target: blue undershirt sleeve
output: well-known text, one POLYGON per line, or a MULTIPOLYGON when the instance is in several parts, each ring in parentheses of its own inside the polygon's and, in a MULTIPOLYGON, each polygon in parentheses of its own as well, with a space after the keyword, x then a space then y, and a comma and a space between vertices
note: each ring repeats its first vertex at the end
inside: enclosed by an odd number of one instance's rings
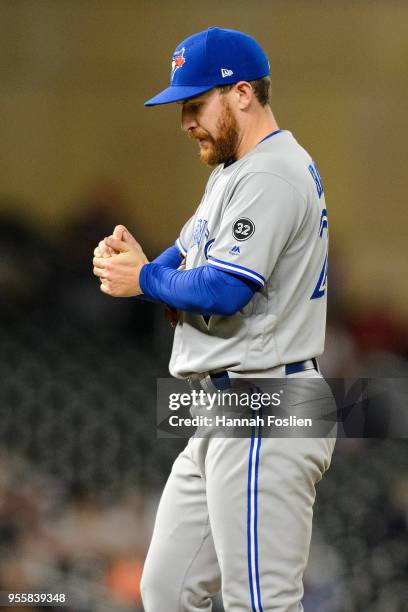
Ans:
POLYGON ((161 301, 174 308, 209 316, 215 314, 227 316, 234 314, 246 305, 259 287, 249 280, 237 277, 227 272, 206 265, 188 271, 179 271, 153 263, 143 265, 140 275, 140 286, 145 296, 152 299, 161 301))
POLYGON ((157 257, 151 262, 169 268, 173 269, 177 269, 180 265, 183 259, 183 256, 180 251, 174 243, 172 246, 168 248, 157 257))
MULTIPOLYGON (((177 269, 180 265, 183 260, 184 256, 180 251, 176 244, 173 244, 154 259, 151 263, 157 264, 166 267, 166 268, 177 269)), ((162 301, 148 296, 143 294, 136 297, 138 301, 154 302, 156 303, 162 301)))

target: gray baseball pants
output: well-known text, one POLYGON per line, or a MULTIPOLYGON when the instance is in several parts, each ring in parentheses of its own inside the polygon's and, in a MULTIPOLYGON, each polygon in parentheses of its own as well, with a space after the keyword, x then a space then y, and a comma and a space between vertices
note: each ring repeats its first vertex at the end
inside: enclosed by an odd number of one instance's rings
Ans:
MULTIPOLYGON (((211 597, 221 589, 225 612, 302 612, 303 578, 308 558, 311 535, 315 486, 329 467, 336 437, 316 438, 192 438, 175 461, 159 505, 152 540, 145 564, 141 586, 142 598, 146 612, 209 612, 212 607, 211 597)), ((295 375, 302 378, 319 376, 314 370, 295 375)))

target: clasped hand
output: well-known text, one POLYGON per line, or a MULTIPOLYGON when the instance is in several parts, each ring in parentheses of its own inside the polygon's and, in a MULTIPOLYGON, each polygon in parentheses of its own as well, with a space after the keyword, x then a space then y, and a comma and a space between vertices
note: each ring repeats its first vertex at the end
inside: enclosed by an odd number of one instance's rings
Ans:
POLYGON ((149 262, 140 245, 127 229, 122 225, 116 226, 112 235, 100 241, 94 251, 93 266, 93 273, 99 278, 101 283, 100 288, 103 292, 114 297, 130 297, 140 295, 142 292, 139 282, 140 271, 144 264, 149 262))

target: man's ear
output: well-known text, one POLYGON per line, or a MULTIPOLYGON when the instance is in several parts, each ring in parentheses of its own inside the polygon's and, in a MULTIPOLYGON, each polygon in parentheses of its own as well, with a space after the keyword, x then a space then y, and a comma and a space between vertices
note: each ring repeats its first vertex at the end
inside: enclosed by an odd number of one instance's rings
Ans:
POLYGON ((254 93, 252 86, 249 82, 245 81, 239 81, 234 87, 234 92, 236 93, 237 97, 238 108, 241 110, 245 110, 249 106, 252 101, 254 93))

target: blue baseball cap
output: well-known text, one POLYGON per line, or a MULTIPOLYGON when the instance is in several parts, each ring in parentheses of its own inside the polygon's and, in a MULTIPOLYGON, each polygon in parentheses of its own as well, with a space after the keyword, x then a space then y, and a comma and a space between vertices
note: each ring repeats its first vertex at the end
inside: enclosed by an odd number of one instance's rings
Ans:
POLYGON ((177 46, 172 57, 170 85, 157 95, 145 102, 145 106, 151 106, 170 103, 183 100, 197 96, 210 90, 217 86, 235 83, 242 80, 249 81, 258 79, 270 74, 269 61, 260 45, 250 36, 239 31, 215 27, 211 27, 206 30, 195 34, 184 40, 177 46))

